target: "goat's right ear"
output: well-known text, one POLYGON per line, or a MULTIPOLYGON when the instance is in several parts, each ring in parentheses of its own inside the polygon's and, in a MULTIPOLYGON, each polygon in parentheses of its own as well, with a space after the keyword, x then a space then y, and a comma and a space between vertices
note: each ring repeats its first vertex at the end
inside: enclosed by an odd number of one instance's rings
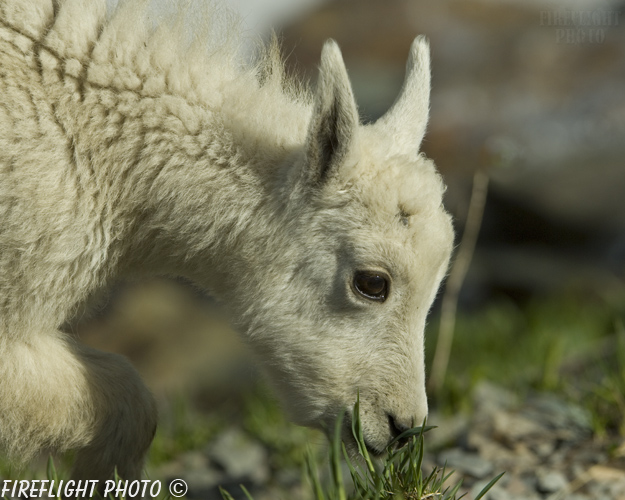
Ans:
POLYGON ((329 39, 324 45, 322 50, 320 70, 315 99, 314 109, 309 127, 306 148, 306 175, 312 184, 321 185, 334 173, 348 152, 358 125, 358 113, 351 86, 339 47, 334 40, 329 39))

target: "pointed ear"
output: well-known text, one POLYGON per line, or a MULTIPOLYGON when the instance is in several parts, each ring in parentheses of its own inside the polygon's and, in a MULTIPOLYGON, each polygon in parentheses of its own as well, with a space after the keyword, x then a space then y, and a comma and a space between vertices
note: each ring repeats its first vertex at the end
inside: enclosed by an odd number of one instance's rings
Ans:
POLYGON ((375 126, 384 128, 388 135, 394 138, 397 145, 408 150, 405 152, 418 151, 426 130, 429 114, 430 90, 431 83, 429 43, 424 36, 418 36, 412 43, 406 67, 405 79, 399 95, 390 109, 376 122, 375 126))
POLYGON ((340 50, 335 41, 330 39, 324 45, 321 56, 320 74, 318 80, 313 113, 309 127, 306 149, 306 166, 308 177, 313 183, 321 184, 336 170, 348 151, 358 124, 358 114, 350 83, 340 50))

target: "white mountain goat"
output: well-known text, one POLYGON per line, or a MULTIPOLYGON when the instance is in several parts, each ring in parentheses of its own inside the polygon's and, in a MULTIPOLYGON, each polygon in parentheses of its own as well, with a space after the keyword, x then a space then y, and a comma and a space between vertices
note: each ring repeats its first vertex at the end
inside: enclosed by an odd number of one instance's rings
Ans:
POLYGON ((244 339, 251 345, 294 421, 311 426, 331 425, 339 412, 352 408, 359 392, 364 435, 371 452, 381 453, 390 439, 405 428, 421 423, 427 412, 423 338, 426 315, 447 267, 453 238, 450 219, 440 204, 444 187, 433 163, 418 152, 428 118, 430 79, 428 43, 421 36, 413 42, 402 92, 388 113, 373 124, 361 125, 339 47, 331 40, 323 46, 318 87, 313 96, 285 77, 276 45, 272 43, 258 65, 237 63, 236 48, 228 39, 209 44, 210 32, 191 40, 184 21, 147 23, 144 1, 129 0, 108 14, 105 0, 0 0, 0 449, 20 462, 39 451, 77 449, 74 479, 107 479, 116 467, 123 478, 138 478, 156 426, 155 403, 132 366, 122 357, 89 349, 61 330, 95 294, 118 279, 149 275, 174 275, 189 278, 221 301, 244 339))

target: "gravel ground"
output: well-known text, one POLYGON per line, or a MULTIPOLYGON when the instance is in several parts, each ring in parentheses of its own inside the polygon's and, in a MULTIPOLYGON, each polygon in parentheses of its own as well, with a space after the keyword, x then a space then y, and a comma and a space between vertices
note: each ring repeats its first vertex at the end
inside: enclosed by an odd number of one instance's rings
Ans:
POLYGON ((610 442, 598 440, 592 435, 589 415, 580 407, 551 394, 534 395, 521 402, 510 392, 486 382, 476 388, 474 395, 474 413, 469 419, 451 426, 453 446, 442 450, 431 459, 440 465, 446 462, 463 480, 469 499, 473 498, 493 476, 505 471, 505 475, 486 496, 485 500, 615 500, 625 499, 625 446, 614 446, 614 439, 610 442))
MULTIPOLYGON (((425 437, 427 451, 423 471, 428 474, 434 465, 447 465, 448 470, 456 470, 451 479, 454 483, 461 479, 468 499, 473 499, 488 481, 505 470, 505 475, 486 496, 484 500, 610 500, 625 499, 625 446, 596 439, 591 432, 590 418, 581 407, 550 394, 538 394, 521 401, 511 392, 489 383, 482 383, 475 390, 473 415, 447 418, 431 415, 430 423, 439 426, 425 437)), ((188 499, 221 499, 217 485, 223 486, 237 499, 246 499, 238 484, 244 484, 256 500, 310 498, 310 488, 303 482, 300 469, 272 471, 268 459, 268 451, 259 443, 237 428, 230 428, 203 450, 187 453, 154 472, 163 478, 184 478, 189 486, 188 499)))
MULTIPOLYGON (((484 500, 625 500, 625 441, 621 438, 599 439, 592 434, 590 416, 581 407, 552 394, 534 394, 522 400, 513 393, 499 386, 485 382, 478 385, 473 392, 473 411, 470 416, 462 415, 447 417, 431 414, 428 423, 438 427, 425 436, 426 453, 423 464, 423 472, 428 475, 434 466, 444 466, 455 471, 450 480, 452 486, 462 479, 460 494, 467 493, 466 500, 473 500, 479 491, 495 476, 505 471, 505 476, 485 495, 484 500)), ((184 453, 148 472, 149 478, 165 480, 183 479, 189 487, 186 498, 193 500, 222 500, 219 485, 227 490, 235 500, 248 500, 239 485, 244 485, 256 500, 307 500, 312 498, 312 489, 303 479, 301 467, 272 467, 271 450, 233 423, 202 449, 184 453)), ((346 468, 343 477, 350 477, 346 468)))

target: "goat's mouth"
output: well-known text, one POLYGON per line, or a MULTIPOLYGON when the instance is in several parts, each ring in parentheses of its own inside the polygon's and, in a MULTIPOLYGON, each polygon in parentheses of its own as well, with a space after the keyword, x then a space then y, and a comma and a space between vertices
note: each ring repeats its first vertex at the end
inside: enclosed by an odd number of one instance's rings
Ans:
POLYGON ((375 458, 381 458, 386 452, 386 448, 385 448, 381 450, 377 447, 373 446, 369 443, 368 443, 365 438, 364 443, 368 453, 375 458))
POLYGON ((347 451, 350 458, 362 457, 366 452, 371 458, 378 459, 384 458, 387 452, 386 448, 381 449, 379 446, 374 446, 364 438, 362 440, 359 444, 356 438, 351 433, 351 428, 349 434, 349 435, 341 437, 344 443, 347 451), (362 449, 364 444, 364 450, 362 449))
MULTIPOLYGON (((341 438, 345 444, 348 452, 352 458, 362 454, 366 451, 372 458, 380 459, 385 457, 390 452, 397 451, 406 446, 410 443, 412 437, 430 429, 430 426, 409 428, 404 430, 397 427, 389 416, 389 424, 390 432, 388 441, 382 444, 378 442, 374 445, 361 429, 357 432, 352 425, 352 416, 347 412, 345 412, 341 432, 341 438)), ((377 441, 374 438, 373 442, 377 441)))
POLYGON ((403 437, 399 436, 399 439, 393 439, 387 443, 381 450, 379 447, 371 445, 366 439, 363 440, 366 448, 369 454, 376 458, 380 458, 386 455, 387 453, 398 450, 402 448, 407 445, 409 441, 409 437, 403 437))
POLYGON ((341 437, 347 448, 349 455, 353 456, 362 455, 364 450, 362 450, 363 445, 367 453, 372 457, 377 459, 382 457, 386 454, 387 450, 386 446, 373 445, 362 432, 360 436, 360 443, 358 438, 355 434, 352 425, 352 416, 346 411, 343 422, 341 437))

